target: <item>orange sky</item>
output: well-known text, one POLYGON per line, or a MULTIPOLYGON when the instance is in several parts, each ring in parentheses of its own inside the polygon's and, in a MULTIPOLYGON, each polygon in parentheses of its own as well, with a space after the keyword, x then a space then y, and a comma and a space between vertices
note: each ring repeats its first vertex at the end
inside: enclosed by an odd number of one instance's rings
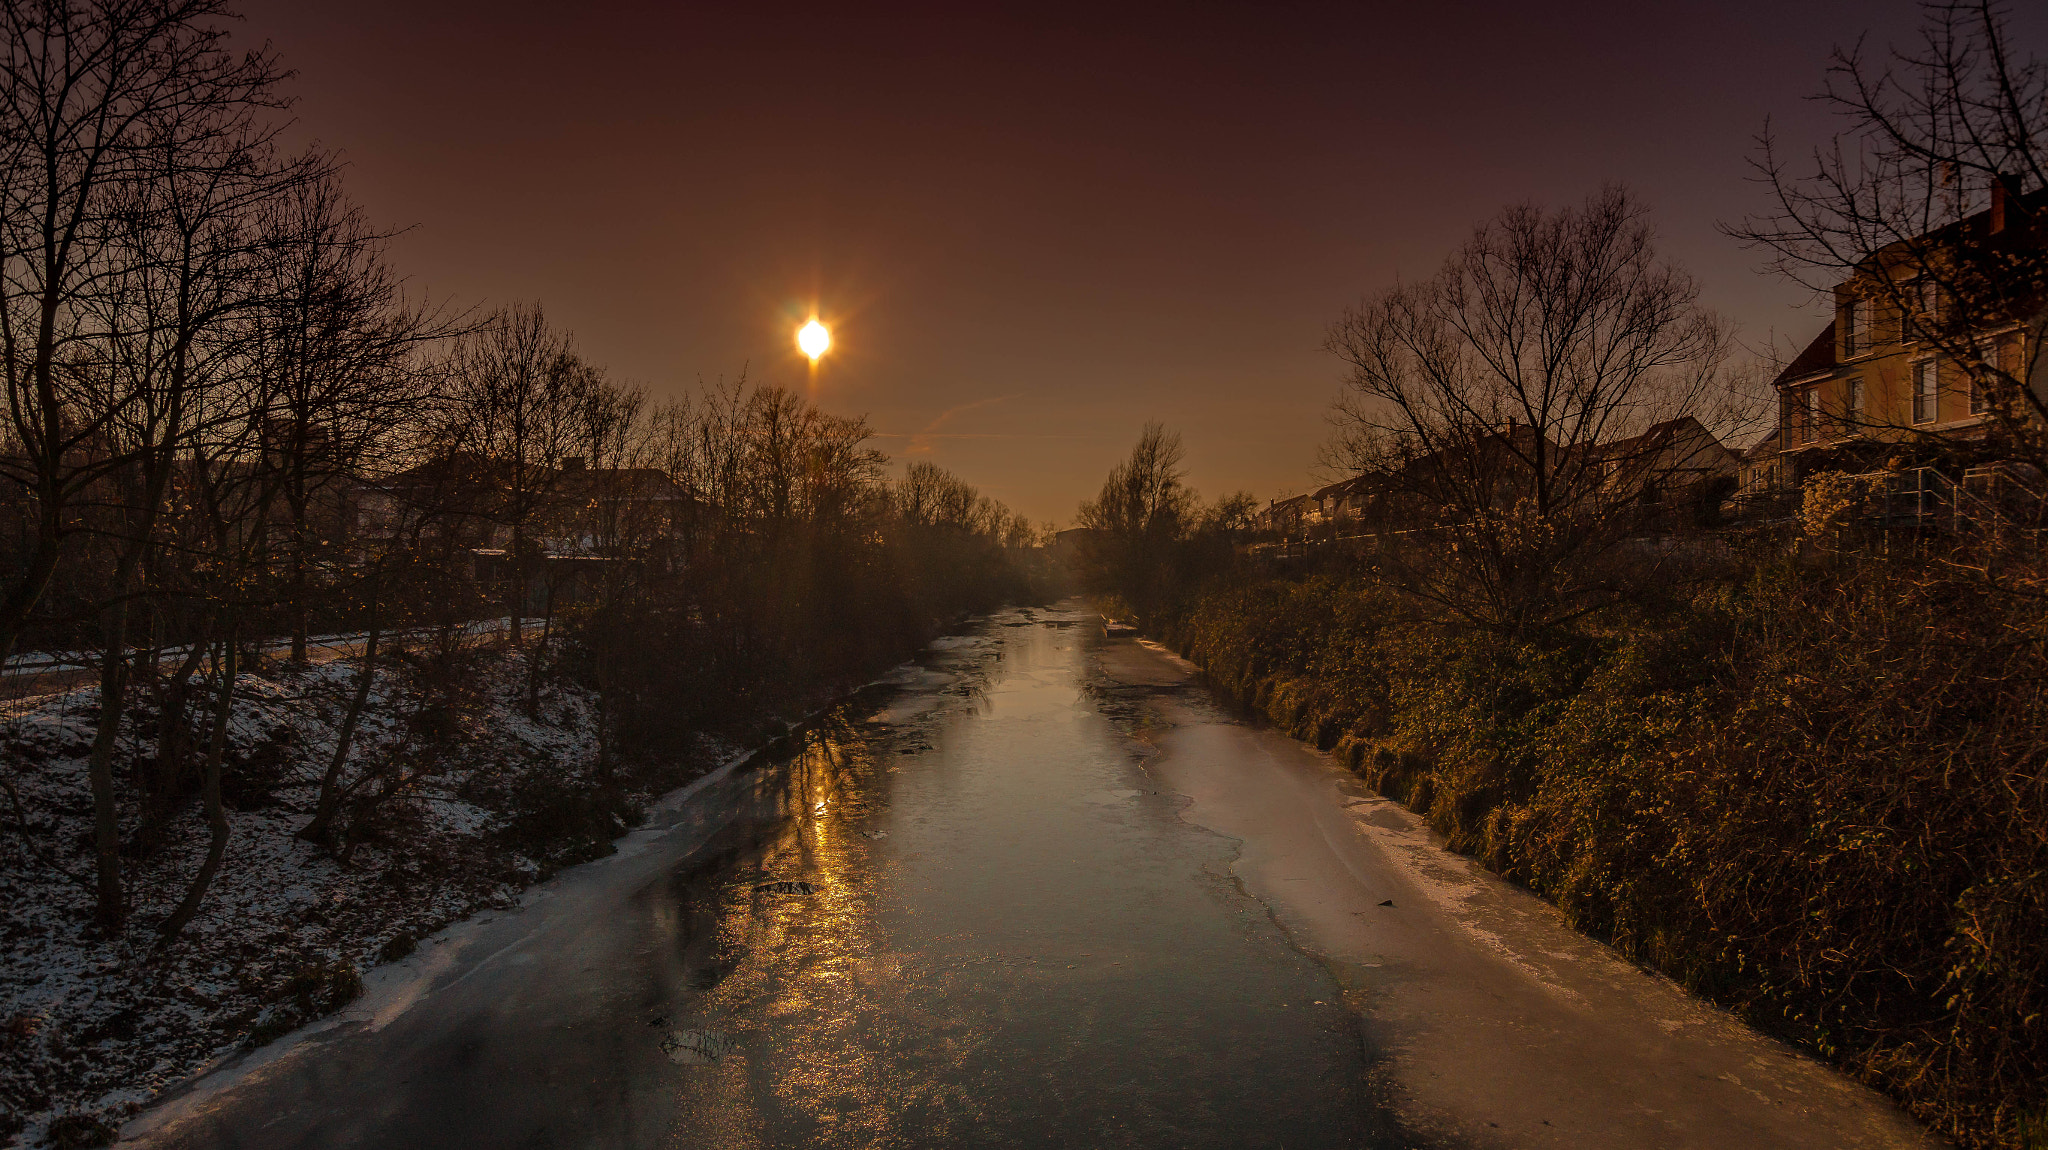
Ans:
POLYGON ((920 11, 864 5, 669 5, 266 0, 249 6, 248 33, 268 37, 298 71, 300 134, 346 149, 354 192, 380 222, 411 226, 394 251, 415 285, 468 305, 539 299, 592 359, 660 394, 725 374, 805 386, 807 370, 791 339, 814 299, 835 333, 816 390, 827 409, 868 416, 892 456, 931 458, 1030 516, 1064 523, 1151 417, 1184 433, 1193 481, 1208 495, 1245 487, 1263 498, 1306 487, 1338 369, 1318 348, 1323 329, 1347 303, 1402 276, 1426 276, 1475 223, 1511 200, 1575 201, 1609 178, 1628 182, 1654 206, 1667 249, 1703 278, 1709 300, 1755 343, 1810 335, 1812 305, 1713 228, 1763 205, 1744 168, 1751 138, 1771 115, 1787 136, 1816 140, 1825 123, 1809 102, 1831 46, 1873 27, 1876 40, 1904 38, 1918 18, 1911 3, 1586 4, 1217 5, 1000 16, 979 5, 920 11))

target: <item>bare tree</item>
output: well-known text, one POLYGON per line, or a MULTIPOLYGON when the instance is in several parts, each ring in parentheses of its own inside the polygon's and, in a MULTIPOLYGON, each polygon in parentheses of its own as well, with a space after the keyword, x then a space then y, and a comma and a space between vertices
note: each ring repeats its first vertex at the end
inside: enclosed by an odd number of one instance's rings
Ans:
POLYGON ((458 345, 454 359, 451 417, 457 425, 452 439, 496 494, 490 515, 508 530, 509 586, 506 592, 513 643, 522 642, 521 619, 531 578, 538 522, 549 501, 562 461, 574 452, 579 441, 578 403, 584 366, 572 353, 568 336, 549 325, 539 305, 501 309, 458 345))
POLYGON ((1658 258, 1644 209, 1623 189, 1609 186, 1578 207, 1549 212, 1525 204, 1484 223, 1429 281, 1396 286, 1347 311, 1331 329, 1325 346, 1347 364, 1346 391, 1334 407, 1335 457, 1385 496, 1387 526, 1423 531, 1383 550, 1381 570, 1402 589, 1471 623, 1512 631, 1559 621, 1603 603, 1612 591, 1599 562, 1621 536, 1615 461, 1604 447, 1688 415, 1705 414, 1722 392, 1717 378, 1730 344, 1723 325, 1698 303, 1698 287, 1687 274, 1658 258))
POLYGON ((895 509, 909 525, 922 528, 952 527, 958 529, 971 529, 976 526, 977 502, 982 498, 973 486, 937 465, 926 461, 914 461, 907 465, 904 477, 895 486, 895 509))
POLYGON ((1132 597, 1138 610, 1150 614, 1163 605, 1170 593, 1174 575, 1172 567, 1176 546, 1194 526, 1199 510, 1198 495, 1185 483, 1184 450, 1179 434, 1168 431, 1162 423, 1147 423, 1128 457, 1111 470, 1095 500, 1083 503, 1076 514, 1079 525, 1092 531, 1083 557, 1095 590, 1118 590, 1132 597))
MULTIPOLYGON (((206 603, 211 616, 203 637, 194 639, 193 649, 212 649, 214 701, 209 732, 200 765, 201 800, 209 832, 208 850, 179 905, 158 929, 157 947, 172 943, 196 914, 224 862, 231 831, 221 794, 221 775, 238 680, 242 617, 259 596, 270 561, 269 512, 285 477, 280 469, 262 466, 262 417, 268 408, 268 381, 253 375, 221 399, 226 402, 238 401, 244 416, 195 441, 181 479, 210 536, 194 572, 205 581, 189 592, 206 603)), ((184 722, 183 715, 159 715, 159 722, 184 722)))
POLYGON ((272 204, 266 220, 266 304, 254 326, 252 354, 270 383, 271 402, 261 427, 266 466, 278 473, 285 514, 286 610, 294 662, 305 662, 315 569, 347 547, 344 487, 375 462, 373 456, 403 440, 394 433, 406 424, 422 424, 434 417, 433 377, 415 361, 420 346, 451 334, 452 322, 436 309, 404 298, 399 278, 385 260, 386 235, 371 227, 341 187, 339 173, 318 156, 310 159, 321 170, 272 204))
POLYGON ((1083 503, 1076 518, 1085 527, 1125 537, 1171 539, 1185 530, 1196 498, 1185 482, 1183 443, 1178 433, 1168 432, 1163 424, 1155 422, 1146 424, 1130 455, 1112 469, 1095 501, 1083 503))
POLYGON ((182 450, 192 437, 219 423, 248 423, 237 386, 245 364, 240 324, 261 297, 255 274, 262 244, 253 220, 267 201, 310 173, 304 164, 277 161, 269 142, 274 129, 258 117, 261 108, 236 88, 205 102, 173 105, 148 117, 152 127, 115 198, 119 264, 101 272, 103 294, 78 310, 93 312, 103 354, 82 377, 100 390, 79 395, 70 406, 94 413, 101 440, 124 465, 114 472, 121 495, 112 523, 115 553, 109 599, 100 610, 103 651, 99 722, 88 771, 94 797, 101 925, 117 930, 124 915, 111 759, 120 732, 128 678, 130 614, 144 560, 156 543, 156 526, 182 450))
POLYGON ((119 309, 107 305, 142 254, 136 251, 138 190, 197 168, 220 170, 223 148, 250 144, 255 113, 282 105, 273 88, 282 74, 267 52, 233 53, 219 24, 227 13, 218 0, 97 0, 87 3, 13 0, 0 5, 0 33, 6 44, 0 63, 0 384, 5 386, 11 447, 0 469, 30 495, 35 534, 21 571, 0 591, 0 658, 12 652, 77 526, 70 512, 80 493, 136 457, 104 447, 108 423, 127 414, 135 398, 116 390, 80 395, 74 379, 109 380, 84 366, 105 361, 119 309))

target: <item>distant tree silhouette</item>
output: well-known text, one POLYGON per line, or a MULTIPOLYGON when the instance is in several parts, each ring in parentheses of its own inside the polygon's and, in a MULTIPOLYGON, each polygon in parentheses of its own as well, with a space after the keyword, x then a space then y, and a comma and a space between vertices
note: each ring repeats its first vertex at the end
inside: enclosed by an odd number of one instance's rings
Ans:
POLYGON ((1603 562, 1626 533, 1612 480, 1629 469, 1600 448, 1685 415, 1705 415, 1722 397, 1729 340, 1723 325, 1698 302, 1698 286, 1686 273, 1658 257, 1645 211, 1624 189, 1609 186, 1580 205, 1549 213, 1530 205, 1513 206, 1480 227, 1431 280, 1393 287, 1350 309, 1331 328, 1325 345, 1348 367, 1344 393, 1333 409, 1333 462, 1383 488, 1393 506, 1406 510, 1388 525, 1422 532, 1381 548, 1380 570, 1404 591, 1468 622, 1511 632, 1554 623, 1607 602, 1616 589, 1603 562))

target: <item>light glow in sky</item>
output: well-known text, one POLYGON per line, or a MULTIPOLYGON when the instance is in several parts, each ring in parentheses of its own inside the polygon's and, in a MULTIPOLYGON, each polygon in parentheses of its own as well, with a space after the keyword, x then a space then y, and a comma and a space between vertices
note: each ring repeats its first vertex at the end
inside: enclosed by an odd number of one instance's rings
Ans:
POLYGON ((799 347, 814 363, 829 349, 831 342, 830 330, 814 317, 797 332, 797 342, 799 347))

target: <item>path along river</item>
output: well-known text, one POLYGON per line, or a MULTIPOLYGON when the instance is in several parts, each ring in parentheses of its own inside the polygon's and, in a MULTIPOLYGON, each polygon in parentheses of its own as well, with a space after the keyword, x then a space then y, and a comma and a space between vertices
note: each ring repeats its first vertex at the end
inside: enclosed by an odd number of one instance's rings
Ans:
POLYGON ((129 1125, 138 1144, 168 1147, 614 1147, 1213 1146, 1902 1147, 1928 1144, 1880 1098, 1701 1005, 1569 930, 1547 906, 1436 847, 1408 812, 1377 798, 1324 756, 1218 708, 1181 661, 1141 641, 1102 638, 1091 614, 1068 609, 995 615, 808 730, 800 748, 729 771, 665 806, 611 858, 559 876, 510 913, 450 929, 407 961, 372 973, 369 993, 345 1014, 218 1072, 129 1125))

